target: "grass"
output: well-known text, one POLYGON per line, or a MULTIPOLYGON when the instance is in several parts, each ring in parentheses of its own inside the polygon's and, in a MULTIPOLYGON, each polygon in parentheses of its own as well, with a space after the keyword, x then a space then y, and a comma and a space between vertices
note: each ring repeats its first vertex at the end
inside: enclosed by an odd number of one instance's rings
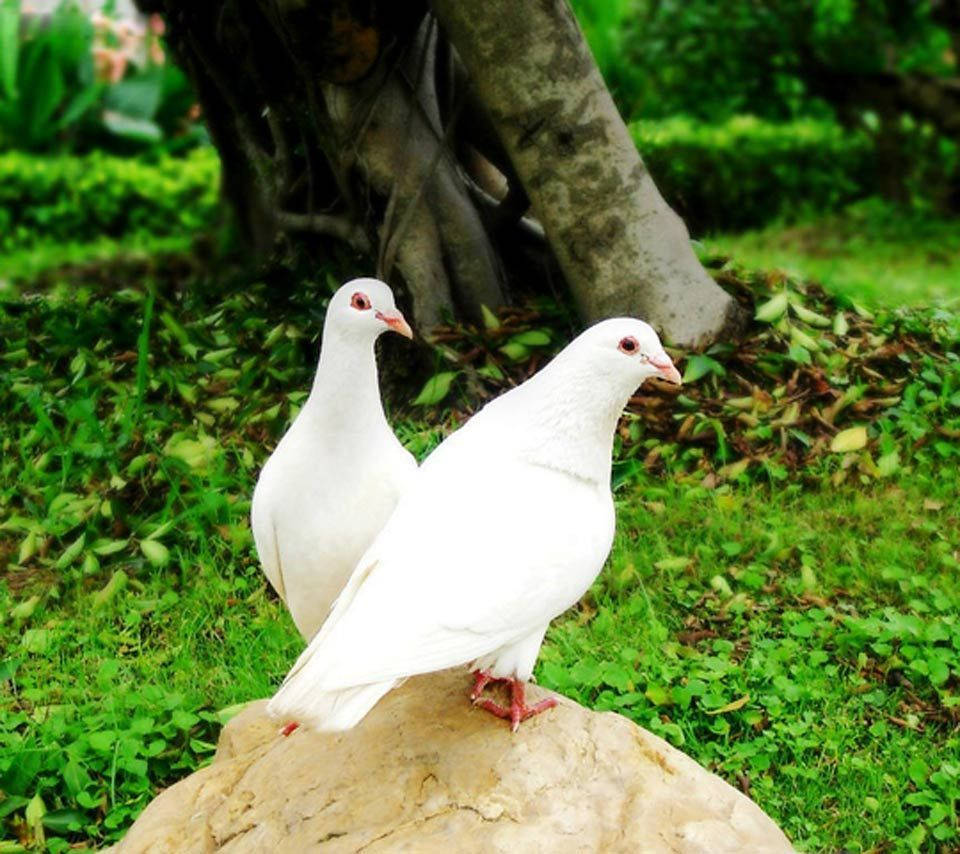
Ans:
MULTIPOLYGON (((303 399, 314 365, 324 286, 308 288, 287 306, 271 301, 263 284, 231 292, 179 289, 147 277, 117 285, 85 282, 83 270, 46 293, 8 299, 0 309, 0 403, 6 416, 0 424, 0 645, 6 651, 0 673, 0 849, 92 847, 117 839, 156 792, 210 759, 220 725, 235 704, 270 693, 301 648, 297 633, 260 574, 246 521, 258 469, 303 399)), ((550 630, 537 673, 542 682, 599 709, 615 709, 661 735, 750 794, 806 851, 931 851, 957 843, 960 790, 960 529, 955 436, 924 444, 960 405, 947 368, 916 385, 908 432, 892 438, 900 463, 881 477, 858 453, 823 459, 801 471, 781 467, 770 481, 745 475, 708 489, 683 462, 656 478, 638 466, 618 468, 619 533, 609 564, 587 598, 550 630)), ((425 454, 444 429, 404 415, 398 431, 415 453, 425 454)))
POLYGON ((939 219, 896 209, 876 200, 868 200, 837 214, 822 216, 794 225, 774 225, 755 231, 731 235, 719 235, 704 241, 708 254, 730 255, 748 269, 782 269, 806 279, 818 280, 829 290, 875 305, 912 305, 940 301, 955 306, 960 305, 960 220, 939 219))

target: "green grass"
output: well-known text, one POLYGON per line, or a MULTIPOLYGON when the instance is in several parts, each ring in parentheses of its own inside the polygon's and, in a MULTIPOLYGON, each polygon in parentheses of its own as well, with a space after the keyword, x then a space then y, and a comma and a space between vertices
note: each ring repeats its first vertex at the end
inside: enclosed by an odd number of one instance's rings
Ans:
MULTIPOLYGON (((259 571, 247 522, 250 495, 260 466, 306 394, 315 361, 325 288, 307 288, 289 304, 272 303, 263 284, 224 294, 131 281, 108 295, 84 282, 83 271, 45 295, 8 300, 0 309, 0 557, 5 565, 0 580, 0 841, 0 852, 45 836, 48 851, 115 841, 155 793, 210 759, 220 725, 234 704, 270 694, 300 649, 299 637, 259 571)), ((750 794, 807 851, 929 850, 957 843, 960 758, 958 685, 960 681, 960 529, 955 440, 950 413, 960 408, 954 356, 925 369, 890 433, 872 440, 884 454, 898 453, 899 464, 884 478, 857 452, 797 471, 767 463, 773 485, 748 474, 709 490, 689 473, 699 447, 668 455, 667 477, 651 477, 638 466, 618 466, 619 533, 608 567, 584 602, 551 629, 538 669, 539 680, 598 709, 616 709, 661 735, 750 794)), ((422 456, 441 432, 417 417, 399 424, 404 442, 422 456)))
POLYGON ((821 282, 828 290, 876 305, 912 305, 940 301, 956 307, 960 302, 960 220, 943 220, 893 208, 873 199, 837 214, 824 216, 796 225, 772 225, 760 230, 738 234, 714 236, 704 242, 707 253, 729 255, 748 269, 782 269, 792 274, 821 282))
MULTIPOLYGON (((105 237, 93 242, 73 242, 51 241, 26 249, 21 249, 6 253, 0 258, 0 296, 13 296, 22 284, 48 272, 81 265, 91 265, 106 262, 116 262, 119 257, 133 261, 146 259, 160 254, 185 252, 189 250, 192 238, 188 235, 156 236, 146 232, 126 234, 122 239, 105 237)), ((76 275, 68 273, 63 277, 69 282, 76 275)))

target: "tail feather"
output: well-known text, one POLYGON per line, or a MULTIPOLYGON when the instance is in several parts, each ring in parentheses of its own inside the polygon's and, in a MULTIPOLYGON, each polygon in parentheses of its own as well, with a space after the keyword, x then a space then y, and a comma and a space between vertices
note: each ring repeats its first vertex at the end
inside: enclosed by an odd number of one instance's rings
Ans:
POLYGON ((394 680, 325 692, 314 689, 294 677, 286 682, 268 704, 267 711, 272 717, 295 721, 315 730, 333 732, 349 730, 361 721, 379 700, 398 683, 394 680))

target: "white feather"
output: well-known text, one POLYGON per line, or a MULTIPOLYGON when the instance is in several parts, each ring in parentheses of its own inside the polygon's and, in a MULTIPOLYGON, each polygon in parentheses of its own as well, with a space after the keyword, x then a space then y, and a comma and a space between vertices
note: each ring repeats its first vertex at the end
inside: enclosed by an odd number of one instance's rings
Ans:
POLYGON ((372 308, 366 318, 348 305, 351 294, 361 289, 386 310, 394 310, 392 292, 377 280, 357 280, 342 287, 329 305, 320 361, 312 390, 295 420, 263 468, 254 492, 251 511, 251 529, 266 577, 287 606, 301 634, 308 640, 316 633, 360 558, 391 514, 404 489, 416 470, 416 462, 398 441, 385 418, 379 394, 374 344, 381 327, 373 325, 372 308))
POLYGON ((609 485, 613 432, 626 398, 650 372, 615 349, 626 328, 631 336, 643 332, 646 349, 664 355, 653 331, 638 321, 607 321, 582 336, 537 376, 487 406, 429 457, 339 598, 328 621, 301 656, 268 707, 271 714, 326 730, 346 729, 356 724, 388 690, 405 677, 475 661, 498 676, 529 679, 549 621, 578 601, 601 570, 614 535, 614 507, 609 485), (613 335, 612 346, 596 346, 613 335))

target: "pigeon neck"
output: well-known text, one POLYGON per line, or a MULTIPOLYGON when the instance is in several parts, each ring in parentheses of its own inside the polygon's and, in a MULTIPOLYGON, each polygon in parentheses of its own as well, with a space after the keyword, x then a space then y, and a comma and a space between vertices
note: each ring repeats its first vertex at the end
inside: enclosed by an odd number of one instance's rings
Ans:
POLYGON ((366 427, 385 420, 379 390, 374 340, 365 337, 347 336, 335 328, 325 327, 319 362, 311 391, 303 409, 311 419, 328 428, 344 427, 354 433, 360 433, 366 427))
POLYGON ((608 486, 610 480, 614 434, 622 411, 634 389, 619 386, 608 376, 599 376, 591 366, 569 362, 548 367, 524 386, 517 389, 515 402, 517 419, 515 435, 520 443, 520 453, 523 458, 535 464, 557 469, 576 477, 608 486))

